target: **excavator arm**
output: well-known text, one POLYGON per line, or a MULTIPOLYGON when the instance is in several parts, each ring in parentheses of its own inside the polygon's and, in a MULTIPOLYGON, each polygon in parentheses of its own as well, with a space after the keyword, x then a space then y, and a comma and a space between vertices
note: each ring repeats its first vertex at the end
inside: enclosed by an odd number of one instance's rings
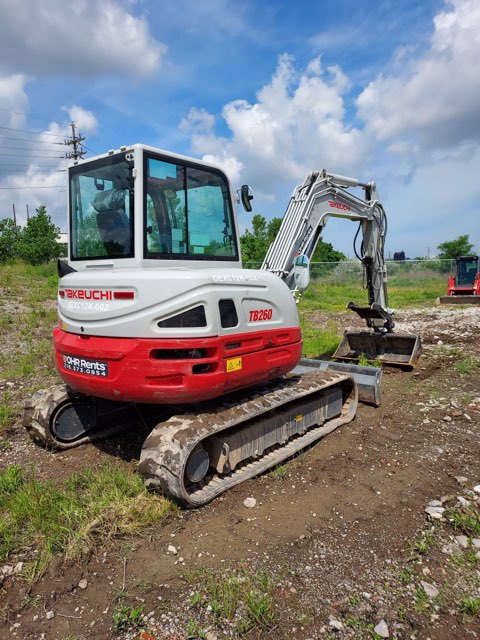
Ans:
POLYGON ((393 311, 388 308, 387 275, 384 254, 384 246, 387 229, 387 219, 374 182, 365 183, 353 178, 328 173, 324 170, 308 175, 305 181, 294 190, 277 235, 266 256, 261 268, 274 273, 284 280, 298 301, 309 280, 303 277, 315 250, 322 231, 330 217, 343 218, 359 223, 354 243, 355 254, 363 264, 365 285, 368 295, 368 306, 362 306, 351 302, 346 306, 362 317, 373 332, 345 332, 343 340, 332 358, 346 360, 358 360, 361 355, 387 363, 411 368, 416 365, 421 349, 419 336, 408 334, 393 334, 394 323, 392 317, 393 311), (361 187, 365 193, 363 199, 349 191, 349 187, 361 187), (356 248, 356 241, 360 233, 362 238, 360 248, 356 248))
POLYGON ((386 214, 379 200, 376 186, 373 182, 367 183, 351 178, 328 173, 324 170, 309 174, 303 184, 295 189, 288 206, 278 233, 270 247, 261 268, 274 272, 285 281, 298 300, 301 294, 297 277, 299 262, 308 263, 314 252, 322 231, 330 217, 345 218, 359 223, 356 238, 361 230, 362 240, 359 251, 355 248, 357 256, 363 264, 365 283, 368 294, 368 307, 362 307, 350 302, 348 306, 366 320, 368 326, 378 332, 392 332, 394 325, 390 310, 388 309, 387 276, 384 258, 384 245, 387 228, 386 214), (362 187, 366 198, 362 199, 349 191, 347 187, 362 187))

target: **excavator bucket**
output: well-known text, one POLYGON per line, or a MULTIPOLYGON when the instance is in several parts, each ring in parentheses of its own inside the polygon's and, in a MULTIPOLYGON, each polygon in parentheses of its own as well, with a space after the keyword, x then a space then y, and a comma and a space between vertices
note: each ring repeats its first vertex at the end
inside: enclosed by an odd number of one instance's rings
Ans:
POLYGON ((420 337, 414 334, 400 333, 377 333, 366 331, 346 331, 340 344, 332 357, 335 360, 358 361, 362 356, 370 360, 376 360, 383 364, 398 366, 407 369, 412 369, 417 365, 421 352, 421 344, 420 337))

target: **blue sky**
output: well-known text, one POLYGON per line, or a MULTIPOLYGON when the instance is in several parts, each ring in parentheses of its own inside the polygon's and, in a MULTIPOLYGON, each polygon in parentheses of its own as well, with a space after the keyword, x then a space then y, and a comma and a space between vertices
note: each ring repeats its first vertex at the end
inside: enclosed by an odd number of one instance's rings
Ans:
MULTIPOLYGON (((59 228, 66 228, 65 160, 60 159, 67 149, 59 143, 70 134, 69 124, 72 119, 85 137, 89 156, 136 141, 216 162, 226 169, 235 188, 248 182, 255 193, 254 211, 268 218, 282 215, 295 185, 301 183, 309 171, 323 169, 367 181, 375 180, 389 220, 386 255, 403 250, 410 257, 434 255, 438 244, 465 234, 480 252, 480 3, 476 0, 364 0, 310 1, 154 0, 20 0, 2 0, 0 7, 0 218, 11 216, 14 203, 19 221, 43 203, 59 228)), ((356 224, 333 219, 327 226, 323 238, 351 257, 356 224)), ((241 230, 249 227, 250 216, 239 211, 241 230)))

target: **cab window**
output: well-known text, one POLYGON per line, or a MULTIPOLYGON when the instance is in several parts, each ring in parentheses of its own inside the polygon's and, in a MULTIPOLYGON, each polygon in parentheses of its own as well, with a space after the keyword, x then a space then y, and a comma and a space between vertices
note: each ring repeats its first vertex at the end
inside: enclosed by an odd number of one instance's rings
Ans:
POLYGON ((237 254, 231 202, 227 182, 222 174, 205 168, 173 163, 156 158, 147 157, 145 217, 145 254, 149 258, 196 259, 237 259, 237 254))

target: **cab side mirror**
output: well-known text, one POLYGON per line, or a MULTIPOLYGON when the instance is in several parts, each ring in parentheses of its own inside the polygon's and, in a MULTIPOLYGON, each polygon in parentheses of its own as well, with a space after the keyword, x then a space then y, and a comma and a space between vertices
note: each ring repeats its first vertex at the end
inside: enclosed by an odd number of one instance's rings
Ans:
POLYGON ((240 192, 240 199, 243 207, 246 212, 251 212, 252 210, 251 200, 253 199, 252 189, 247 185, 242 185, 240 192))

